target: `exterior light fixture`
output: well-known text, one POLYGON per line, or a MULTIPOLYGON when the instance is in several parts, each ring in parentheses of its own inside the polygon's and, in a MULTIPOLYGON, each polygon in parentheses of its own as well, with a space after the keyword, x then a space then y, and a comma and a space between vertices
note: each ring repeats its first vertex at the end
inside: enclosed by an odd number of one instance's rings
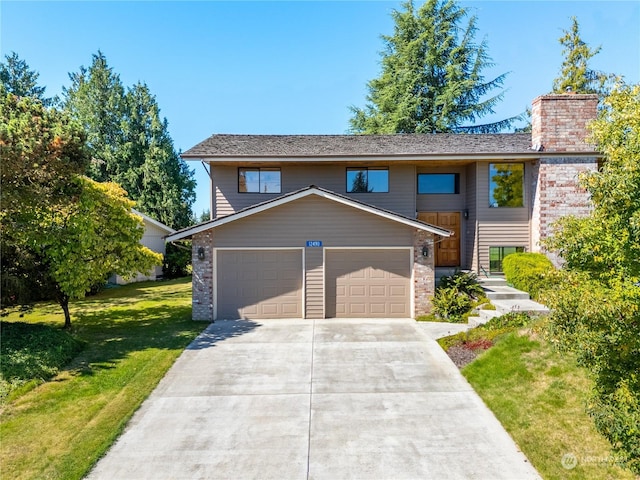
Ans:
POLYGON ((199 247, 197 253, 198 259, 200 260, 204 260, 205 258, 205 251, 204 247, 199 247))
POLYGON ((463 212, 464 219, 468 219, 469 217, 469 210, 467 209, 466 208, 463 212))
POLYGON ((428 257, 429 253, 428 246, 427 244, 424 244, 422 248, 422 256, 424 257, 428 257))

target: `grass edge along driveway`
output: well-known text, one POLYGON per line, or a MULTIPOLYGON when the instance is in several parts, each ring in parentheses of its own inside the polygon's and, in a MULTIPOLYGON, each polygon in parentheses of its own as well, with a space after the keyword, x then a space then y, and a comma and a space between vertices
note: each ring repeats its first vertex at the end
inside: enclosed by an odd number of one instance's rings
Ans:
MULTIPOLYGON (((155 387, 183 350, 207 325, 191 321, 191 282, 189 278, 163 282, 146 282, 110 289, 72 305, 73 334, 87 343, 86 348, 57 376, 7 403, 0 412, 0 460, 3 478, 81 479, 119 435, 129 419, 155 387)), ((39 304, 33 311, 21 317, 12 314, 2 320, 63 326, 64 318, 58 305, 39 304)))

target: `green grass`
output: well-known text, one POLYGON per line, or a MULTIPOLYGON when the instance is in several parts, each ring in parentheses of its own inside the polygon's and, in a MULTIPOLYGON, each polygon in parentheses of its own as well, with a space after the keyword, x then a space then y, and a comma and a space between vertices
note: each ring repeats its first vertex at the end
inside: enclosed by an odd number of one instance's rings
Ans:
POLYGON ((0 404, 53 377, 83 349, 86 344, 67 332, 53 326, 20 322, 0 322, 0 404))
MULTIPOLYGON (((0 417, 0 460, 3 478, 20 479, 81 479, 115 439, 130 417, 158 383, 185 347, 206 325, 191 320, 191 285, 188 278, 173 281, 140 283, 107 290, 98 295, 72 304, 73 338, 85 344, 85 348, 53 378, 26 391, 18 391, 3 405, 0 417)), ((43 328, 61 329, 64 322, 62 312, 56 304, 41 304, 22 317, 17 313, 6 316, 4 322, 23 322, 43 328)))
POLYGON ((461 371, 507 430, 544 479, 634 479, 633 474, 616 466, 610 444, 596 431, 592 419, 587 415, 585 407, 592 384, 584 370, 576 366, 575 359, 569 355, 556 353, 551 346, 530 329, 522 329, 518 332, 513 327, 510 332, 504 331, 493 347, 485 352, 461 371), (562 458, 566 455, 573 455, 578 461, 574 469, 563 468, 562 458))

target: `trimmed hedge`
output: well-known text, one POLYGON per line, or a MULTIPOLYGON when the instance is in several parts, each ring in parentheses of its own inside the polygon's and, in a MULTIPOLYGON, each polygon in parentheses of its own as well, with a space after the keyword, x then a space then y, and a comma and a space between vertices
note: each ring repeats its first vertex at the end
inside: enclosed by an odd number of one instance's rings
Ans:
POLYGON ((544 288, 548 288, 551 280, 550 275, 555 269, 554 265, 545 255, 538 253, 513 253, 506 256, 503 260, 503 271, 508 282, 518 289, 529 293, 534 300, 538 299, 540 293, 544 288))

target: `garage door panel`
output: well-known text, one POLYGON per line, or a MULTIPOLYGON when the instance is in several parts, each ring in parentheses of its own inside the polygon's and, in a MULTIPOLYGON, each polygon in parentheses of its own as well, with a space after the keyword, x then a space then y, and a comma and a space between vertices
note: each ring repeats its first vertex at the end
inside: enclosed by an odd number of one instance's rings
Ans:
POLYGON ((335 250, 331 249, 326 252, 326 274, 325 278, 326 292, 326 317, 410 317, 410 290, 411 266, 410 249, 363 249, 335 250))
POLYGON ((383 297, 387 296, 387 290, 385 286, 380 286, 372 285, 369 290, 371 298, 372 297, 383 297))
POLYGON ((247 318, 251 319, 270 318, 302 318, 302 255, 300 250, 266 250, 262 251, 220 250, 217 254, 217 318, 247 318))

